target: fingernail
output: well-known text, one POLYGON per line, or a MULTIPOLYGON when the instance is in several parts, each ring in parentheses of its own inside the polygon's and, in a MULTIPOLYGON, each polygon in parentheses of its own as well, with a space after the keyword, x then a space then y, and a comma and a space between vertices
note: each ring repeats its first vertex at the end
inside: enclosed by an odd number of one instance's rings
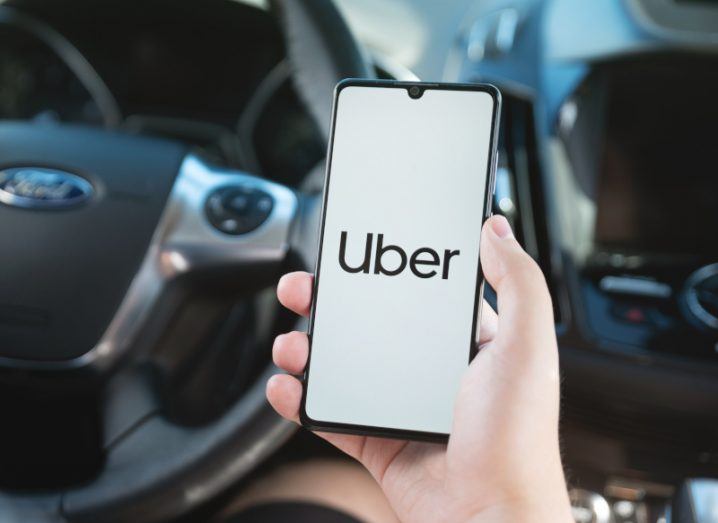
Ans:
POLYGON ((499 238, 504 239, 513 237, 513 233, 511 227, 509 223, 505 217, 501 215, 495 215, 491 220, 491 227, 493 231, 499 238))

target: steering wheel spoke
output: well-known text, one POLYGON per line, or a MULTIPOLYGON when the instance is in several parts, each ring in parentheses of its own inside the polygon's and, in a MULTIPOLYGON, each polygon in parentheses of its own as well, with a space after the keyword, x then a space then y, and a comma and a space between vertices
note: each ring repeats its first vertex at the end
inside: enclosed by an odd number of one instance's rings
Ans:
POLYGON ((184 160, 170 197, 166 213, 158 230, 157 240, 160 246, 158 261, 162 273, 167 277, 194 271, 233 266, 240 275, 242 266, 254 267, 282 262, 287 252, 291 226, 297 210, 297 198, 292 190, 278 184, 240 172, 209 167, 197 157, 190 155, 184 160))

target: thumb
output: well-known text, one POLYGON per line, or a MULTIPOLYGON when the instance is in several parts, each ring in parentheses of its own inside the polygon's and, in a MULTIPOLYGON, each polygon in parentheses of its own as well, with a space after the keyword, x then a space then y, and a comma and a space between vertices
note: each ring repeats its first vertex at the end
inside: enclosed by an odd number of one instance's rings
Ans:
POLYGON ((522 248, 515 239, 508 221, 502 216, 497 215, 487 220, 483 228, 481 243, 481 261, 485 278, 497 293, 499 318, 496 339, 511 350, 519 350, 523 347, 547 346, 545 343, 536 343, 540 340, 554 339, 553 311, 550 297, 544 276, 537 264, 522 248))

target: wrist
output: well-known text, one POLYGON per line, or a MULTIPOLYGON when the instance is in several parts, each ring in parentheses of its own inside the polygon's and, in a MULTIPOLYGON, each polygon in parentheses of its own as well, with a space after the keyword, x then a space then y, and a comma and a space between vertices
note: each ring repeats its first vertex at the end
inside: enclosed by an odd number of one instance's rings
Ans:
POLYGON ((564 499, 548 500, 549 499, 531 501, 525 500, 501 504, 488 507, 467 520, 467 523, 513 523, 517 521, 530 521, 534 523, 575 523, 571 513, 571 508, 567 494, 564 499))
POLYGON ((576 523, 572 515, 570 501, 562 472, 559 480, 545 482, 539 490, 531 490, 527 488, 517 496, 509 496, 494 504, 485 507, 468 519, 466 523, 496 523, 522 521, 529 521, 539 523, 576 523))

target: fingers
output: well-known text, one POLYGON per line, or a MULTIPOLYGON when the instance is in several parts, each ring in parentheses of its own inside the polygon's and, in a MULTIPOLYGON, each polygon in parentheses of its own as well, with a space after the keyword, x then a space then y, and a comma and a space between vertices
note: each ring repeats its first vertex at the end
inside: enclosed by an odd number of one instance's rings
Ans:
MULTIPOLYGON (((302 316, 308 316, 310 311, 313 288, 313 276, 305 272, 293 272, 282 276, 278 283, 277 294, 279 300, 285 307, 302 316)), ((485 300, 482 305, 478 336, 478 342, 482 344, 492 340, 497 330, 497 315, 485 300)), ((291 373, 296 374, 303 370, 304 362, 300 370, 296 371, 297 365, 291 362, 281 363, 275 360, 275 364, 291 373)), ((295 334, 290 332, 293 341, 297 341, 295 334)), ((281 343, 288 342, 291 340, 282 340, 281 343)), ((277 342, 279 338, 275 342, 275 351, 277 342)))
POLYGON ((305 317, 309 315, 312 297, 313 277, 311 274, 304 272, 293 272, 282 276, 278 283, 277 292, 278 299, 282 305, 296 313, 305 317))
MULTIPOLYGON (((299 412, 302 394, 302 385, 297 378, 284 374, 279 374, 271 376, 266 385, 266 397, 270 404, 281 417, 300 424, 299 412)), ((361 459, 361 452, 364 446, 363 442, 366 438, 350 435, 318 432, 318 435, 349 455, 357 459, 361 459)))
MULTIPOLYGON (((267 381, 266 388, 266 396, 270 404, 278 414, 284 418, 299 424, 299 411, 302 393, 302 384, 294 377, 283 374, 278 374, 273 376, 267 381)), ((342 450, 355 457, 359 449, 359 437, 339 434, 325 433, 317 433, 322 437, 342 450)))
MULTIPOLYGON (((275 339, 272 352, 274 364, 290 374, 301 374, 304 370, 308 357, 308 339, 306 333, 296 331, 280 335, 275 339)), ((290 309, 301 314, 308 313, 309 304, 301 298, 307 291, 306 287, 311 287, 311 274, 298 272, 289 274, 282 278, 278 287, 278 295, 281 302, 290 309), (300 289, 304 286, 304 290, 300 289)), ((496 334, 498 322, 497 314, 489 304, 484 300, 481 307, 477 337, 477 341, 480 346, 493 340, 496 334)))
POLYGON ((500 216, 494 216, 485 223, 481 245, 481 260, 484 274, 487 280, 497 292, 499 313, 497 337, 511 337, 523 340, 534 339, 550 339, 553 335, 553 315, 550 297, 544 277, 539 267, 534 261, 521 247, 515 239, 506 218, 500 216))
MULTIPOLYGON (((308 358, 309 348, 307 333, 294 331, 277 336, 273 345, 272 353, 274 364, 289 374, 303 374, 308 358)), ((482 306, 477 339, 480 346, 493 340, 496 334, 498 318, 495 312, 485 300, 482 306)))
POLYGON ((301 374, 304 370, 308 357, 308 338, 306 333, 294 331, 289 333, 280 335, 275 339, 272 352, 274 364, 290 374, 301 374))
POLYGON ((278 414, 285 418, 298 423, 299 421, 299 410, 302 393, 302 385, 295 377, 283 374, 278 374, 273 376, 267 381, 266 388, 266 396, 269 402, 278 414))
MULTIPOLYGON (((406 441, 394 440, 383 440, 376 438, 368 438, 352 435, 319 432, 318 435, 350 456, 362 462, 376 478, 378 470, 385 470, 386 466, 382 464, 382 457, 386 455, 393 456, 405 445, 406 441)), ((302 385, 295 377, 283 374, 278 374, 271 377, 266 383, 266 396, 270 404, 281 417, 299 424, 299 411, 302 393, 302 385)))

